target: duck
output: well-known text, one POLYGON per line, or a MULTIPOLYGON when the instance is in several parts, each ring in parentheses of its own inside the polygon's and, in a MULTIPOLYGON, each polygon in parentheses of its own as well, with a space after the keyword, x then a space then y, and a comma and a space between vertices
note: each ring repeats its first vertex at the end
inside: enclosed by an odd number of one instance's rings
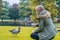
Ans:
POLYGON ((15 33, 17 36, 18 32, 19 34, 20 32, 21 27, 17 27, 19 28, 17 29, 8 30, 14 35, 15 33))

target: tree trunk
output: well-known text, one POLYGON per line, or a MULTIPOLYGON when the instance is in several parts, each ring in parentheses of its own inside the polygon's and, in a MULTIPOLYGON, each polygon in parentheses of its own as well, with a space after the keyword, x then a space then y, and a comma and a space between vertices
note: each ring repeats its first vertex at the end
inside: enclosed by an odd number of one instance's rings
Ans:
POLYGON ((2 17, 2 21, 3 23, 3 19, 2 17))

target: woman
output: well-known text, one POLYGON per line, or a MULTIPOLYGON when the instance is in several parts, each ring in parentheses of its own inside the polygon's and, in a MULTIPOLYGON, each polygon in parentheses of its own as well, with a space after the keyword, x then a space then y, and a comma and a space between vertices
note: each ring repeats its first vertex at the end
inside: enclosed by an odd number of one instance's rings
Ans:
MULTIPOLYGON (((41 20, 39 21, 38 25, 37 23, 38 27, 36 30, 35 29, 33 33, 32 31, 31 38, 38 40, 51 40, 55 37, 56 33, 56 30, 51 18, 50 14, 47 10, 46 11, 42 5, 38 5, 37 7, 36 5, 35 11, 36 9, 37 18, 41 20)), ((34 26, 35 26, 35 25, 34 24, 34 26)))

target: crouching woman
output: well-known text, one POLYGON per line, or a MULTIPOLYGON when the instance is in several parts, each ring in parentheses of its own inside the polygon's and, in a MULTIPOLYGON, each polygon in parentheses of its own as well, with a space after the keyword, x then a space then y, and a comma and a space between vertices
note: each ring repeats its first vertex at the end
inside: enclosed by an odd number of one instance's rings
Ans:
POLYGON ((35 29, 33 33, 32 31, 31 38, 32 38, 36 40, 51 40, 55 37, 56 33, 56 30, 52 20, 49 12, 47 10, 46 11, 42 5, 38 5, 37 7, 36 5, 35 11, 36 9, 37 18, 40 19, 39 23, 35 25, 39 25, 38 26, 36 30, 35 29))

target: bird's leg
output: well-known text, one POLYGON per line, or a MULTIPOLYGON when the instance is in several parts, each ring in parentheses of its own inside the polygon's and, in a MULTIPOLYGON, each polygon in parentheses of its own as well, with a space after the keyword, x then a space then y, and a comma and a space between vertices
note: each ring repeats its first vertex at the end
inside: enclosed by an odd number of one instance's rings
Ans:
POLYGON ((14 33, 13 36, 14 37, 15 37, 14 33))
POLYGON ((17 34, 14 35, 17 36, 17 34))
POLYGON ((14 37, 17 35, 13 34, 13 38, 14 37))

